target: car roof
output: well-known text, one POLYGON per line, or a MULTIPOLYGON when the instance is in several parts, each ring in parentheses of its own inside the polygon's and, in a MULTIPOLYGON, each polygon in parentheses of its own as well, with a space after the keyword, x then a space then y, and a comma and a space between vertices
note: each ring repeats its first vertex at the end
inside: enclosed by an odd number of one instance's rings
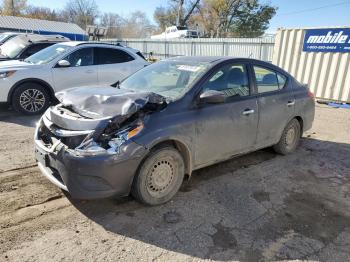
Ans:
POLYGON ((30 34, 20 34, 11 39, 12 40, 16 40, 14 39, 23 38, 21 39, 26 40, 29 42, 35 43, 40 42, 58 42, 69 41, 69 39, 63 36, 59 35, 48 35, 30 34))
POLYGON ((232 60, 232 57, 218 56, 176 56, 178 57, 174 57, 166 59, 166 61, 175 61, 192 62, 196 62, 200 63, 202 62, 209 63, 213 63, 221 61, 228 60, 230 57, 232 60))
POLYGON ((3 32, 1 33, 0 34, 1 35, 16 35, 23 34, 25 33, 15 32, 3 32))
POLYGON ((90 45, 96 46, 107 47, 117 47, 124 48, 135 53, 140 51, 136 49, 135 49, 125 46, 122 45, 118 43, 108 43, 104 42, 86 41, 71 41, 69 42, 64 42, 60 44, 62 44, 70 46, 90 45))
POLYGON ((225 61, 230 61, 234 62, 234 60, 236 60, 240 62, 250 63, 268 67, 269 68, 276 70, 283 73, 285 75, 291 76, 288 72, 278 66, 275 65, 270 62, 251 58, 236 57, 230 56, 176 56, 178 57, 174 57, 162 60, 163 61, 174 61, 183 62, 204 63, 211 63, 212 65, 213 66, 217 64, 221 63, 225 61))
POLYGON ((215 64, 226 61, 231 60, 238 60, 253 63, 267 64, 275 66, 269 62, 251 58, 238 57, 228 56, 179 56, 175 57, 169 58, 162 60, 165 61, 179 61, 199 63, 203 62, 206 63, 210 63, 215 64))

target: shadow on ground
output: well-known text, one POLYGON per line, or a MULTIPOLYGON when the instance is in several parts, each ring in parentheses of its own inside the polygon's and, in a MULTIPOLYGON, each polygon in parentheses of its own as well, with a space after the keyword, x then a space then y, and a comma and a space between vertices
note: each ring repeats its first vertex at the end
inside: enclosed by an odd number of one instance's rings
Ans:
MULTIPOLYGON (((275 259, 313 259, 326 260, 326 254, 331 254, 330 247, 337 248, 337 242, 341 238, 341 245, 350 245, 350 186, 349 182, 350 176, 350 145, 310 139, 303 139, 301 148, 294 154, 287 156, 279 156, 269 149, 258 151, 229 161, 196 171, 189 182, 185 182, 181 190, 172 201, 164 205, 155 207, 146 207, 130 198, 89 201, 81 201, 71 200, 72 204, 86 216, 113 234, 117 234, 171 251, 203 259, 253 261, 269 261, 275 259)), ((350 254, 343 250, 336 250, 336 255, 343 254, 342 258, 350 258, 350 254)))
POLYGON ((35 127, 37 121, 39 120, 40 116, 38 115, 32 116, 28 116, 20 114, 16 112, 11 109, 6 105, 0 105, 0 121, 17 124, 20 125, 30 127, 35 127))

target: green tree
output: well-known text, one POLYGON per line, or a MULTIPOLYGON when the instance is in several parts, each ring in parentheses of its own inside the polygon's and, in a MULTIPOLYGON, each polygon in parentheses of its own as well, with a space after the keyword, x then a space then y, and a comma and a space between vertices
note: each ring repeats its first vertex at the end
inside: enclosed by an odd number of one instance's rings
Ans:
POLYGON ((236 11, 234 21, 232 26, 231 24, 230 31, 232 32, 232 36, 243 37, 258 37, 264 34, 264 33, 268 28, 270 19, 276 14, 276 8, 268 5, 261 5, 256 1, 249 1, 236 11))
POLYGON ((166 26, 175 25, 178 17, 181 26, 186 24, 191 27, 198 25, 201 30, 203 35, 207 37, 254 37, 261 36, 268 27, 269 22, 276 12, 277 8, 266 4, 260 4, 259 0, 203 0, 199 1, 195 0, 190 1, 180 0, 169 0, 166 7, 158 7, 154 13, 154 17, 159 27, 163 30, 166 26))

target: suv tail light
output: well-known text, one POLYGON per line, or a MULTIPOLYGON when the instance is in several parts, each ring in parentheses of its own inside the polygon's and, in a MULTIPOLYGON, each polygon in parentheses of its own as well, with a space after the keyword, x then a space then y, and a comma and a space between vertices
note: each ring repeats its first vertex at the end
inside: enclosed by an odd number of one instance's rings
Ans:
POLYGON ((308 97, 313 98, 315 98, 314 93, 309 90, 308 91, 307 95, 308 93, 308 97))

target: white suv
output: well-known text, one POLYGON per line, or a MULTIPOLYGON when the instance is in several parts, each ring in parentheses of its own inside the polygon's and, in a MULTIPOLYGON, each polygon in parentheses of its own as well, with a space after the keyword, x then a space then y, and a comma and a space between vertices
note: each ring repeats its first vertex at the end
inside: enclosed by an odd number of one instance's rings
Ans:
POLYGON ((127 47, 109 44, 85 42, 64 42, 56 44, 44 49, 22 61, 17 60, 13 61, 0 62, 0 102, 5 102, 10 103, 15 110, 27 114, 38 114, 44 112, 46 109, 55 98, 54 93, 67 88, 85 86, 101 86, 112 85, 124 79, 145 66, 149 64, 139 51, 127 47))

